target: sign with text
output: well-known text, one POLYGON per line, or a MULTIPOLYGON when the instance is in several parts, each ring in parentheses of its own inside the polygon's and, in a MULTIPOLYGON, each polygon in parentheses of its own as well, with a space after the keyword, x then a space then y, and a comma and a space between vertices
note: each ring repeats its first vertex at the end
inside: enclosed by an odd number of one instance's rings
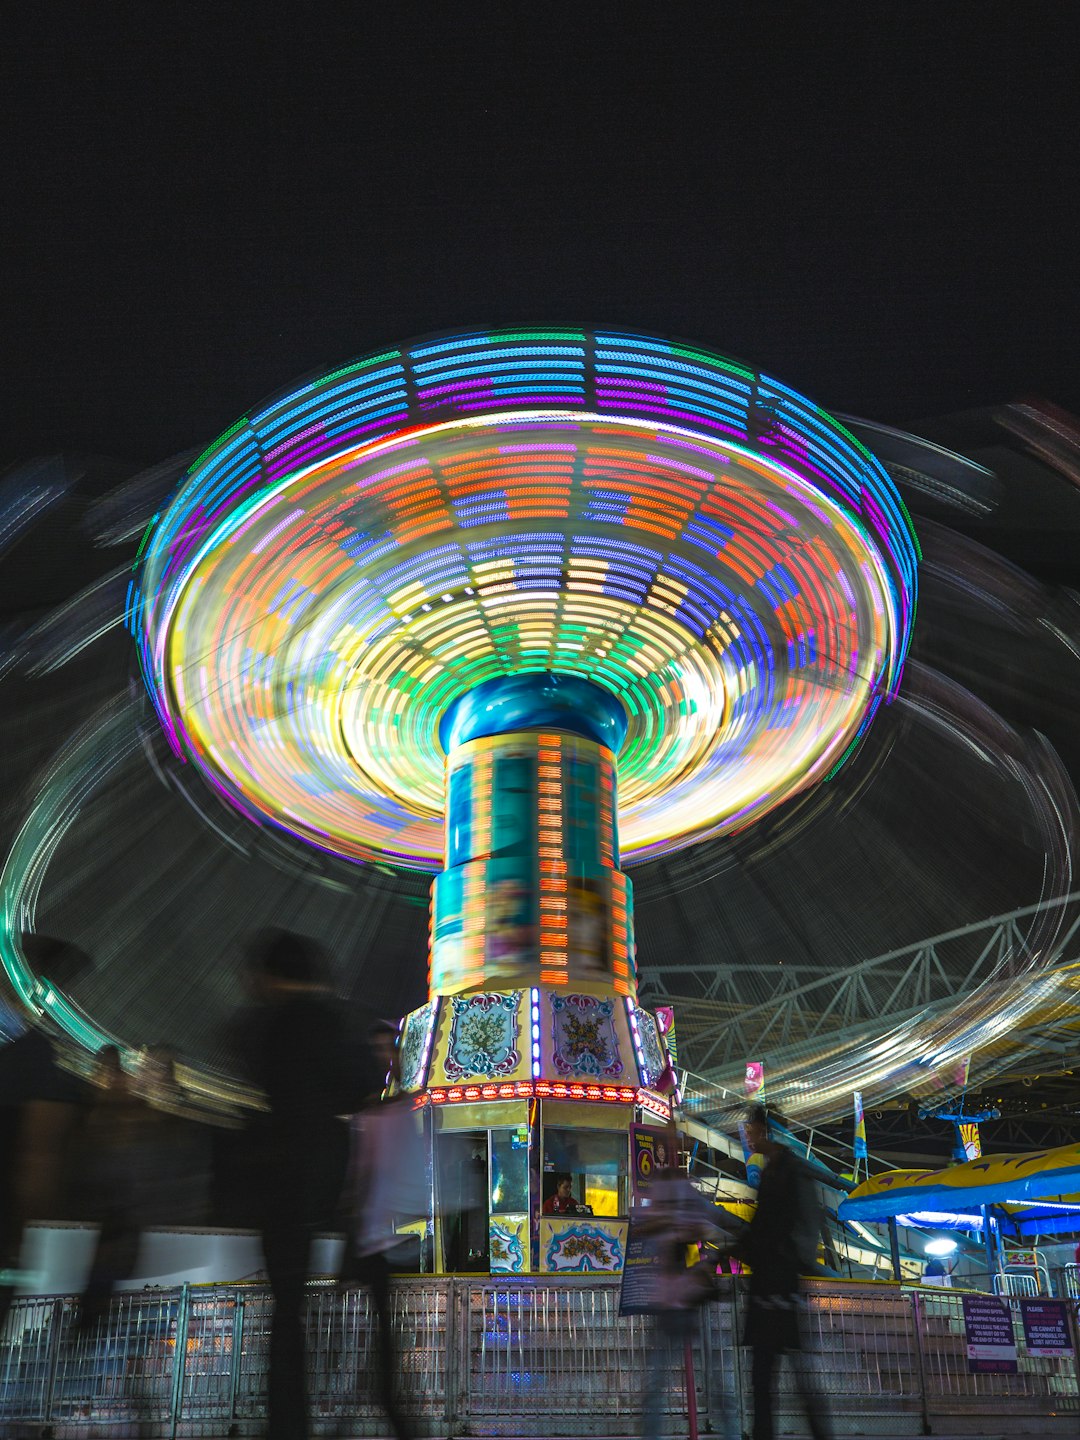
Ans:
POLYGON ((1029 1355, 1043 1357, 1063 1357, 1074 1353, 1070 1334, 1066 1301, 1046 1299, 1021 1298, 1019 1303, 1027 1351, 1029 1355))
POLYGON ((670 1136, 667 1131, 659 1128, 633 1124, 630 1128, 631 1156, 631 1176, 633 1200, 636 1205, 648 1193, 657 1169, 663 1169, 675 1162, 670 1136))
POLYGON ((969 1373, 1015 1373, 1017 1369, 1017 1353, 1011 1312, 1005 1303, 995 1295, 964 1295, 962 1299, 969 1373))
POLYGON ((626 1244, 619 1303, 619 1315, 647 1314, 655 1311, 661 1275, 661 1250, 657 1237, 643 1230, 639 1221, 635 1224, 635 1217, 631 1216, 626 1244))

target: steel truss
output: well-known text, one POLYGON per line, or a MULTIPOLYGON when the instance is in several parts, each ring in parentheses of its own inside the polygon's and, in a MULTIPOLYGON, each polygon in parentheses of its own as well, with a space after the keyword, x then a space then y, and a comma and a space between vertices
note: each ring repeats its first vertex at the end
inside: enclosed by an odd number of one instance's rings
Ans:
MULTIPOLYGON (((1080 964, 1080 890, 1051 901, 1023 907, 885 953, 838 970, 801 964, 719 964, 711 969, 673 957, 643 969, 640 986, 643 1004, 670 1004, 676 1009, 680 1049, 688 1065, 707 1082, 733 1084, 748 1057, 789 1064, 817 1039, 827 1037, 830 1045, 867 1036, 887 1021, 890 1027, 912 1017, 943 1013, 986 981, 1015 979, 1034 962, 1021 921, 1052 908, 1063 910, 1063 927, 1050 956, 1037 958, 1039 975, 1080 964), (752 975, 757 995, 770 972, 775 981, 771 995, 748 1006, 740 1000, 742 977, 752 975)), ((1069 1044, 1075 1049, 1075 1030, 1080 1024, 1080 989, 1075 1006, 1038 1011, 1002 1052, 998 1073, 1047 1054, 1058 1062, 1069 1044)))

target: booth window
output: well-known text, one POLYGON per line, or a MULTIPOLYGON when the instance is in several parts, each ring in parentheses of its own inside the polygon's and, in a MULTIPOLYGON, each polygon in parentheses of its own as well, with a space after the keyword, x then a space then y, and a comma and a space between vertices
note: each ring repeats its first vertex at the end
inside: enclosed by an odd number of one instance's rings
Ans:
POLYGON ((513 1129, 491 1129, 490 1135, 491 1179, 490 1213, 504 1215, 528 1212, 528 1132, 525 1126, 513 1129))
POLYGON ((573 1197, 580 1203, 591 1207, 593 1214, 599 1216, 625 1216, 628 1212, 628 1135, 624 1132, 545 1127, 543 1139, 544 1153, 543 1200, 554 1194, 558 1175, 570 1175, 573 1197))

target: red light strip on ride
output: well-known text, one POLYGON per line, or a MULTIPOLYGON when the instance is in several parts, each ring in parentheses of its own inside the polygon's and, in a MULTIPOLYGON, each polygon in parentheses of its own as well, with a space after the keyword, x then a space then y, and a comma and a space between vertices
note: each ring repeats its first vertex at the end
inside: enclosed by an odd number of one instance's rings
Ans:
POLYGON ((637 1105, 665 1119, 670 1118, 670 1107, 663 1099, 644 1089, 625 1086, 612 1086, 573 1082, 553 1082, 541 1081, 489 1082, 483 1084, 431 1088, 426 1093, 427 1102, 433 1106, 482 1101, 533 1098, 637 1105))

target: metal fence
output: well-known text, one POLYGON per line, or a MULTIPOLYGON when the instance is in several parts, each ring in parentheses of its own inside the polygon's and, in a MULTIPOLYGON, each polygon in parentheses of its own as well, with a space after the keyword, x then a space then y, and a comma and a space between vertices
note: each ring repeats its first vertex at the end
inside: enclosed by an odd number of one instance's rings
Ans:
MULTIPOLYGON (((619 1282, 600 1278, 499 1280, 409 1277, 397 1285, 394 1300, 404 1406, 422 1435, 608 1436, 637 1434, 650 1329, 648 1319, 618 1317, 619 1282)), ((264 1426, 270 1308, 267 1292, 259 1287, 216 1286, 124 1294, 115 1300, 106 1324, 83 1333, 69 1298, 19 1301, 0 1343, 0 1435, 213 1437, 258 1434, 264 1426)), ((807 1288, 807 1363, 810 1381, 827 1399, 833 1429, 839 1434, 923 1433, 956 1427, 956 1417, 1048 1416, 1080 1413, 1076 1356, 1053 1359, 1027 1355, 1018 1314, 1013 1317, 1019 1360, 1016 1374, 969 1374, 961 1293, 942 1290, 903 1290, 888 1284, 815 1283, 807 1288)), ((372 1333, 366 1292, 312 1286, 307 1315, 309 1391, 314 1433, 343 1437, 385 1434, 373 1388, 372 1333)), ((701 1433, 733 1438, 749 1431, 749 1364, 739 1343, 744 1298, 730 1280, 718 1303, 706 1306, 693 1350, 695 1389, 701 1433)), ((802 1430, 794 1374, 782 1369, 778 1403, 780 1432, 802 1430)), ((672 1433, 686 1433, 684 1367, 673 1361, 668 1394, 672 1433)))

